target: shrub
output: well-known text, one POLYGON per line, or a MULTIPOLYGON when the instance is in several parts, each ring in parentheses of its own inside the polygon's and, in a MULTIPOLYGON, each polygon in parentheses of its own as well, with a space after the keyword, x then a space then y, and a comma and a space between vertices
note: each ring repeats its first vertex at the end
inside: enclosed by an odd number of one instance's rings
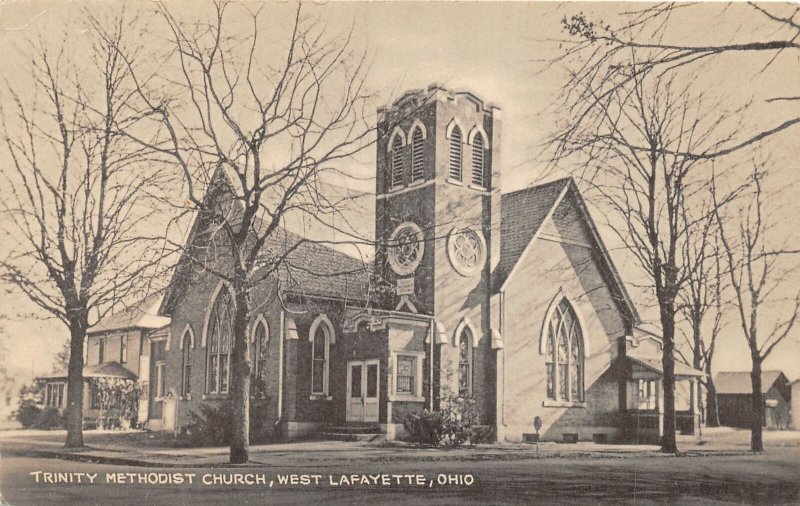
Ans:
POLYGON ((442 444, 447 446, 458 447, 469 441, 474 444, 491 438, 491 427, 488 435, 476 425, 477 413, 475 409, 475 401, 469 398, 452 397, 445 400, 441 410, 416 412, 407 416, 403 423, 411 441, 422 445, 435 446, 442 444))
POLYGON ((58 409, 51 407, 49 407, 40 412, 35 423, 35 428, 40 429, 47 430, 64 428, 65 424, 64 417, 60 414, 58 409))
POLYGON ((438 446, 444 435, 445 425, 442 411, 425 411, 412 413, 405 418, 403 422, 403 426, 408 433, 411 441, 420 444, 430 446, 438 446))
POLYGON ((14 414, 17 421, 25 428, 30 428, 35 424, 42 411, 33 400, 25 399, 26 400, 21 400, 18 408, 14 414))
MULTIPOLYGON (((230 444, 233 434, 234 409, 230 400, 214 405, 204 404, 200 406, 199 412, 190 412, 190 420, 185 429, 187 437, 187 441, 190 446, 225 446, 230 444)), ((250 443, 256 444, 265 442, 271 439, 273 435, 272 428, 267 419, 268 398, 264 399, 251 399, 250 406, 250 443)))
POLYGON ((474 425, 471 427, 471 431, 469 439, 472 444, 491 443, 494 439, 494 431, 492 426, 482 425, 474 425))

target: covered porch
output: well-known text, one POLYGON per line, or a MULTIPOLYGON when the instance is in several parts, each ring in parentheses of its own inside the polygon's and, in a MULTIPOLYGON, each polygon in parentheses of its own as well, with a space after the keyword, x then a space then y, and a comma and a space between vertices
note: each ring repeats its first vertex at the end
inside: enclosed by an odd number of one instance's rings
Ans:
MULTIPOLYGON (((664 420, 663 371, 661 359, 627 356, 623 365, 623 378, 625 394, 624 408, 620 412, 620 427, 623 440, 633 443, 657 443, 664 432, 664 420)), ((700 380, 705 373, 681 363, 675 362, 675 421, 677 433, 684 435, 699 435, 701 418, 698 403, 700 380)))
MULTIPOLYGON (((102 414, 102 404, 98 390, 95 386, 96 382, 114 380, 135 383, 138 381, 138 376, 117 362, 111 362, 86 366, 83 370, 83 389, 82 398, 84 425, 91 428, 102 414)), ((49 374, 38 376, 37 380, 43 383, 43 406, 57 409, 63 414, 66 408, 67 371, 60 370, 49 374)))

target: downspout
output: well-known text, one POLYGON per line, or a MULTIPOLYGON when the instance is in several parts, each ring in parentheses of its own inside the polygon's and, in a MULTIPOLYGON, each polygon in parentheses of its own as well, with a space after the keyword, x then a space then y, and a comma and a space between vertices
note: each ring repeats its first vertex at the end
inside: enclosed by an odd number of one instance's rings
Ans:
MULTIPOLYGON (((502 392, 502 422, 504 426, 507 426, 506 415, 506 409, 507 403, 505 393, 506 395, 506 353, 505 348, 502 351, 502 376, 501 380, 502 392)), ((500 334, 505 342, 506 331, 505 326, 505 294, 504 290, 500 290, 499 311, 500 334)))
POLYGON ((281 309, 280 316, 279 347, 279 359, 278 390, 277 409, 278 417, 276 421, 276 425, 281 423, 283 418, 283 388, 284 366, 284 350, 285 328, 285 310, 281 309))
POLYGON ((434 351, 435 341, 437 336, 436 333, 436 327, 435 320, 431 317, 430 324, 430 333, 429 378, 429 392, 428 407, 431 412, 434 408, 433 398, 434 390, 434 375, 433 371, 434 351))

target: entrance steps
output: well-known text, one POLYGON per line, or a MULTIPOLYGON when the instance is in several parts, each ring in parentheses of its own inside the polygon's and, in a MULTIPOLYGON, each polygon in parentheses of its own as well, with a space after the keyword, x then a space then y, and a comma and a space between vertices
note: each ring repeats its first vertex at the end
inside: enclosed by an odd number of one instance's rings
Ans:
POLYGON ((352 422, 341 426, 328 427, 317 434, 322 439, 344 441, 378 441, 385 440, 385 434, 381 433, 379 424, 352 422))

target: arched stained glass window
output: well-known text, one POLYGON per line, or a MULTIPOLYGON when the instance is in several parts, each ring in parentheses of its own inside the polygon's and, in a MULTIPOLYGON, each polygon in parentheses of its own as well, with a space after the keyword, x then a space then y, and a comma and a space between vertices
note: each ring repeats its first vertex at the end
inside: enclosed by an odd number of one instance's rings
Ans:
POLYGON ((454 126, 450 134, 449 155, 449 178, 456 181, 462 181, 462 132, 458 126, 454 126))
POLYGON ((459 343, 459 396, 464 397, 470 396, 472 392, 472 336, 468 327, 465 327, 460 334, 459 343))
POLYGON ((222 288, 213 306, 207 331, 208 339, 207 354, 206 389, 207 393, 225 394, 229 392, 230 380, 231 347, 232 343, 233 302, 229 290, 222 288))
POLYGON ((257 323, 254 331, 253 340, 253 375, 257 378, 264 379, 268 354, 268 330, 264 321, 262 320, 257 323))
POLYGON ((548 325, 548 332, 546 344, 547 394, 549 399, 573 402, 582 402, 584 397, 584 368, 583 337, 579 322, 573 308, 565 297, 557 306, 548 325))
POLYGON ((312 369, 311 373, 312 377, 312 395, 328 395, 328 389, 329 360, 330 346, 330 340, 331 332, 326 323, 322 322, 318 326, 313 335, 312 350, 312 369))
POLYGON ((181 395, 185 397, 191 394, 191 374, 192 366, 191 359, 192 337, 191 332, 187 329, 183 335, 182 344, 182 378, 181 395))

